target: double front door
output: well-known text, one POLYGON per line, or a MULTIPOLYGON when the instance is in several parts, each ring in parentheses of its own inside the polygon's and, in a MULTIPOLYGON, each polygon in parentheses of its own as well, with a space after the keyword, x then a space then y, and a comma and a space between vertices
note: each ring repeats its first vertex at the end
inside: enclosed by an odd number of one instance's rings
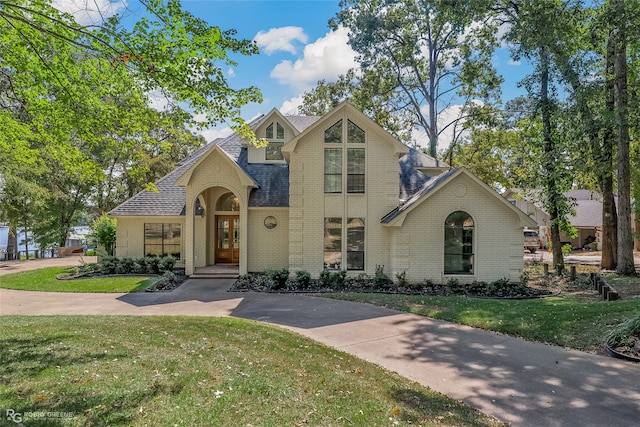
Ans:
POLYGON ((240 245, 239 240, 240 224, 238 215, 216 215, 215 258, 215 263, 239 263, 239 251, 240 245))

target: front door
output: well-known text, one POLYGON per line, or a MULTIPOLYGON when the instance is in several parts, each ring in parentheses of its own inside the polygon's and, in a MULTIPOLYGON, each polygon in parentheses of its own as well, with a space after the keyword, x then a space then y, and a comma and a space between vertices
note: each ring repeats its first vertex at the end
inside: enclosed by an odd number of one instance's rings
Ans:
POLYGON ((215 263, 239 263, 239 233, 240 229, 239 222, 239 216, 235 215, 220 215, 216 217, 216 240, 215 263))

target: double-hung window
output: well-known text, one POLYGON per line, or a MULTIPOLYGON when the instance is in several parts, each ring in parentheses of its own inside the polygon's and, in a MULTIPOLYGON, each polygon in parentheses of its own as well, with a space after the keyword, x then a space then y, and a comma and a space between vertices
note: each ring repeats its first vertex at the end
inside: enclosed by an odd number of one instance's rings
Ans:
POLYGON ((365 270, 365 218, 348 218, 346 222, 346 226, 343 227, 343 218, 339 217, 326 217, 324 220, 324 269, 365 270), (346 252, 346 262, 342 254, 346 252))

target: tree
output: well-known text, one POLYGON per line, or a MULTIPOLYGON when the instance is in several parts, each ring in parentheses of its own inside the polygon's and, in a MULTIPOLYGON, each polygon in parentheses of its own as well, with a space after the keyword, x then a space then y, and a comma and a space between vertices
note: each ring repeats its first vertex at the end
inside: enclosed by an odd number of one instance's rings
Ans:
POLYGON ((627 43, 628 33, 627 28, 631 23, 630 15, 638 12, 628 8, 622 0, 610 0, 611 12, 610 18, 614 19, 614 62, 616 137, 617 144, 618 198, 618 230, 617 273, 624 275, 636 275, 633 253, 633 238, 631 224, 631 190, 629 116, 628 110, 627 43))
MULTIPOLYGON (((40 77, 72 99, 79 100, 75 89, 77 81, 65 79, 65 64, 57 61, 56 57, 40 53, 42 49, 52 45, 72 46, 77 51, 100 59, 114 68, 126 68, 135 77, 130 83, 145 93, 156 91, 162 92, 173 107, 180 108, 185 103, 193 114, 204 114, 209 125, 229 120, 237 131, 255 141, 255 137, 240 115, 240 107, 248 102, 261 102, 261 94, 256 87, 233 89, 227 84, 221 65, 235 65, 229 54, 251 55, 258 53, 257 45, 252 41, 235 39, 236 30, 222 30, 183 10, 179 0, 139 0, 148 14, 140 18, 129 31, 125 26, 122 13, 110 17, 100 22, 85 26, 76 22, 72 16, 60 12, 47 0, 0 0, 0 28, 5 48, 12 49, 18 44, 30 51, 35 61, 39 62, 40 77)), ((9 53, 0 47, 0 58, 9 53)))
POLYGON ((573 208, 563 193, 570 188, 572 179, 570 171, 567 166, 566 133, 562 131, 562 124, 556 89, 560 82, 557 72, 559 65, 556 53, 560 51, 569 56, 576 51, 576 39, 579 35, 579 27, 576 23, 580 20, 582 10, 579 2, 557 0, 544 2, 523 1, 507 1, 504 11, 511 25, 505 39, 513 44, 512 55, 517 59, 524 57, 534 65, 534 72, 525 80, 525 85, 530 95, 536 100, 541 129, 542 160, 545 209, 550 217, 550 231, 553 254, 553 264, 558 275, 565 269, 560 238, 560 230, 570 234, 574 231, 566 218, 573 208))
POLYGON ((401 111, 396 111, 391 103, 394 93, 395 86, 392 80, 386 79, 373 71, 364 72, 358 77, 355 70, 350 70, 344 75, 339 76, 336 82, 319 81, 316 87, 303 94, 303 100, 299 108, 299 112, 304 115, 321 116, 342 102, 348 100, 355 105, 365 114, 401 141, 409 142, 411 135, 410 131, 412 124, 401 111))
POLYGON ((401 122, 409 122, 414 127, 425 131, 429 140, 428 154, 436 158, 438 138, 445 129, 467 118, 475 101, 482 100, 486 102, 498 96, 500 81, 491 64, 491 54, 496 42, 496 27, 487 12, 490 2, 478 1, 461 1, 453 2, 445 0, 422 1, 370 0, 342 0, 340 4, 341 10, 330 24, 335 30, 340 24, 349 29, 349 44, 358 54, 358 61, 363 72, 378 76, 392 90, 385 101, 388 110, 401 117, 401 122), (465 106, 454 120, 443 126, 439 123, 440 112, 453 105, 454 101, 465 106))
POLYGON ((92 225, 92 230, 93 236, 98 244, 104 247, 107 255, 109 256, 113 256, 115 248, 117 223, 115 219, 109 217, 105 214, 96 219, 92 225))

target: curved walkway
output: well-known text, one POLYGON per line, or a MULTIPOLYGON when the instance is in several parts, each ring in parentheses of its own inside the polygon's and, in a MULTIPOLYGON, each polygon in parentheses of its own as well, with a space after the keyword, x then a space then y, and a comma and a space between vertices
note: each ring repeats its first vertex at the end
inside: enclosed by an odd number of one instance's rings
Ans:
POLYGON ((325 344, 370 361, 466 403, 515 426, 637 426, 640 419, 640 365, 609 358, 526 341, 498 334, 369 305, 320 298, 312 296, 226 292, 232 281, 228 279, 188 281, 175 291, 168 293, 102 294, 80 294, 19 291, 0 289, 0 315, 62 315, 85 314, 233 316, 280 325, 325 344))

